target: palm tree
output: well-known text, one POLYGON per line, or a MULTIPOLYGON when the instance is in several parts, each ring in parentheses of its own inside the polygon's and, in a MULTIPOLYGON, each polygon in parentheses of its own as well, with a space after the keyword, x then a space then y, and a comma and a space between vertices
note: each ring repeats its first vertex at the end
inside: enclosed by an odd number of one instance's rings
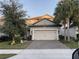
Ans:
MULTIPOLYGON (((77 18, 77 19, 79 18, 74 16, 77 15, 78 17, 79 14, 79 13, 77 13, 79 10, 79 1, 77 0, 63 0, 59 2, 56 8, 55 15, 54 13, 55 17, 56 15, 55 22, 59 23, 62 21, 63 21, 64 28, 65 38, 64 38, 66 41, 66 23, 68 25, 67 28, 67 33, 70 34, 69 32, 70 23, 71 19, 73 22, 77 22, 75 18, 77 18), (59 21, 60 22, 58 22, 58 21, 59 21)), ((68 41, 70 41, 70 35, 68 37, 68 41)))

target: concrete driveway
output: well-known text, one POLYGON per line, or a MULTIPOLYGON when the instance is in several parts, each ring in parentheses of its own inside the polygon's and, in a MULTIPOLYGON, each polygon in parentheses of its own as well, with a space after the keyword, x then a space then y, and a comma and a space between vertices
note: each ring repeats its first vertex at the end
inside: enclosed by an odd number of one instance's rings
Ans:
POLYGON ((26 48, 29 49, 67 49, 69 47, 67 47, 63 44, 60 42, 56 40, 35 40, 26 48))

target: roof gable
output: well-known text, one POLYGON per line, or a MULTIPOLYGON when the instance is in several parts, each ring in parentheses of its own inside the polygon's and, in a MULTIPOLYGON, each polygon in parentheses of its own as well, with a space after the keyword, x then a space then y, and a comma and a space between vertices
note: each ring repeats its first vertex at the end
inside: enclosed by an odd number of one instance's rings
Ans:
POLYGON ((40 25, 44 26, 53 25, 55 24, 51 21, 47 19, 42 19, 44 20, 40 20, 40 21, 33 24, 33 25, 42 26, 40 25))

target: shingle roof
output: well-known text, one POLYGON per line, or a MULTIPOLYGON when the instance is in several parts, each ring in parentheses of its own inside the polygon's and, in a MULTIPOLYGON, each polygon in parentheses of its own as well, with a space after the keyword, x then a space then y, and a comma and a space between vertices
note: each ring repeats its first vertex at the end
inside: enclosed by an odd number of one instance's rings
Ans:
POLYGON ((25 22, 27 25, 31 25, 35 23, 41 21, 39 20, 47 19, 51 21, 55 20, 54 19, 54 16, 44 15, 43 16, 39 16, 37 17, 31 18, 25 21, 25 22))

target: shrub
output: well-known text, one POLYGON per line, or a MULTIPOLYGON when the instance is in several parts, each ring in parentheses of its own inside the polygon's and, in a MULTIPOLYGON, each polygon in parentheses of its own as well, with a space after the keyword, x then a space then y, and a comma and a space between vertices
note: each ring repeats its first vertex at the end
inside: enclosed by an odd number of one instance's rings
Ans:
POLYGON ((31 35, 27 37, 28 42, 29 41, 32 40, 32 36, 31 35))
POLYGON ((76 41, 79 41, 79 34, 77 34, 77 38, 76 41))
POLYGON ((60 35, 59 36, 59 40, 63 40, 64 38, 64 36, 60 35))

